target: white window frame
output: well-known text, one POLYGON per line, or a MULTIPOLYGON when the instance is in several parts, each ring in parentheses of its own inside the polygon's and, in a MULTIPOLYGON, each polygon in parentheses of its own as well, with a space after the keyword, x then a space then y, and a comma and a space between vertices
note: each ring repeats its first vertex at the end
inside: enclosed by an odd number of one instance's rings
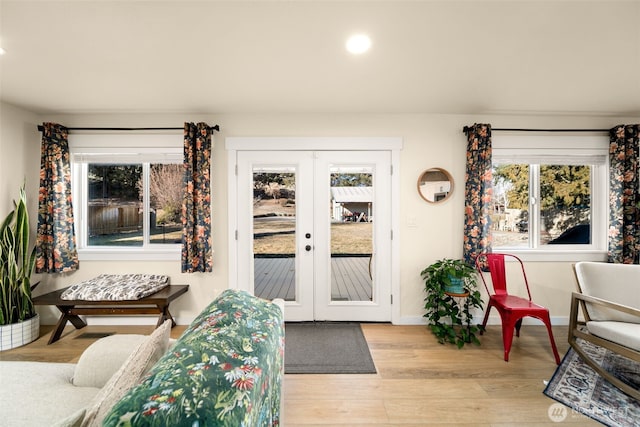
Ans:
POLYGON ((72 171, 72 188, 76 239, 79 261, 116 261, 133 260, 180 261, 181 244, 157 244, 149 243, 150 226, 149 215, 149 182, 150 164, 166 163, 182 163, 183 152, 181 135, 155 134, 69 134, 69 143, 72 171), (96 246, 87 246, 88 163, 120 164, 141 164, 144 184, 143 195, 143 245, 134 247, 96 246))
POLYGON ((492 136, 492 158, 494 163, 529 164, 530 199, 529 208, 529 247, 493 247, 493 251, 512 253, 527 261, 605 261, 607 256, 608 200, 609 183, 608 148, 609 141, 607 135, 582 135, 536 134, 500 134, 492 136), (579 164, 591 166, 591 244, 569 245, 541 245, 539 239, 540 215, 537 190, 539 189, 539 173, 541 164, 579 164))

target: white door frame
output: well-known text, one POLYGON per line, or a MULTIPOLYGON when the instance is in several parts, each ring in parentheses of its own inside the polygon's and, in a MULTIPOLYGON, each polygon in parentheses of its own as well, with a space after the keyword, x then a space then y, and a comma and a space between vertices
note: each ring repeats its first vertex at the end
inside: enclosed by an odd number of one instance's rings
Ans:
POLYGON ((396 137, 226 137, 224 146, 227 151, 228 180, 228 258, 229 262, 228 273, 229 288, 242 289, 252 291, 251 283, 241 284, 238 279, 238 247, 237 234, 238 226, 237 203, 237 152, 245 150, 296 151, 359 151, 391 151, 391 229, 392 233, 391 250, 391 288, 393 303, 391 309, 391 319, 392 323, 400 322, 400 275, 399 266, 400 244, 399 209, 400 182, 399 178, 400 154, 403 145, 402 138, 396 137))

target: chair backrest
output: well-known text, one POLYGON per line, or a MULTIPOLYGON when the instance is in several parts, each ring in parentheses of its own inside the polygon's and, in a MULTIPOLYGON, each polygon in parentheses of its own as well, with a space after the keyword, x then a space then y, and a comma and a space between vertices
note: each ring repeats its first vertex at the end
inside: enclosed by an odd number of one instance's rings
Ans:
POLYGON ((505 262, 505 258, 511 258, 515 260, 519 263, 523 276, 529 300, 531 300, 531 296, 529 288, 528 282, 522 261, 516 255, 501 253, 482 253, 476 259, 476 266, 488 294, 491 295, 492 293, 489 289, 483 274, 484 269, 487 267, 490 273, 493 290, 493 294, 500 295, 508 294, 507 286, 505 262))
MULTIPOLYGON (((634 308, 640 309, 640 265, 635 264, 616 264, 601 262, 577 262, 574 268, 580 293, 634 308)), ((590 319, 600 321, 604 320, 639 323, 638 318, 632 315, 592 304, 586 303, 586 309, 590 319)))

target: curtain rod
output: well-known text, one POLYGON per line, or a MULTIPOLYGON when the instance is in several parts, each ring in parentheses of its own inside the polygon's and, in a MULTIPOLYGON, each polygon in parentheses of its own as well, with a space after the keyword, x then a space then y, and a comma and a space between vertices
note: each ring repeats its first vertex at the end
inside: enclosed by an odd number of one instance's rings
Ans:
MULTIPOLYGON (((103 127, 70 127, 66 130, 72 131, 76 130, 81 131, 135 131, 158 130, 184 130, 184 127, 142 127, 138 128, 124 127, 109 127, 111 128, 103 127)), ((216 131, 220 131, 219 125, 209 126, 210 130, 216 131)), ((36 126, 40 132, 44 131, 44 127, 41 125, 36 126)))
MULTIPOLYGON (((501 131, 524 132, 583 132, 604 133, 608 133, 611 129, 540 129, 518 128, 491 128, 491 131, 501 131)), ((463 126, 463 133, 468 133, 472 128, 468 126, 463 126)))

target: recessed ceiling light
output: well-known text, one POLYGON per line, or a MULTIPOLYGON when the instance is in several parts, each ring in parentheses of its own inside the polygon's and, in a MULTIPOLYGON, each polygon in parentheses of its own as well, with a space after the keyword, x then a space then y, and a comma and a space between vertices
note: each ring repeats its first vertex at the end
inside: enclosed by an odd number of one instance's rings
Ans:
POLYGON ((355 54, 361 54, 369 50, 371 46, 371 39, 367 35, 363 34, 352 35, 347 41, 346 44, 346 48, 350 53, 355 54))
POLYGON ((3 48, 0 47, 0 55, 4 55, 6 52, 3 48))

